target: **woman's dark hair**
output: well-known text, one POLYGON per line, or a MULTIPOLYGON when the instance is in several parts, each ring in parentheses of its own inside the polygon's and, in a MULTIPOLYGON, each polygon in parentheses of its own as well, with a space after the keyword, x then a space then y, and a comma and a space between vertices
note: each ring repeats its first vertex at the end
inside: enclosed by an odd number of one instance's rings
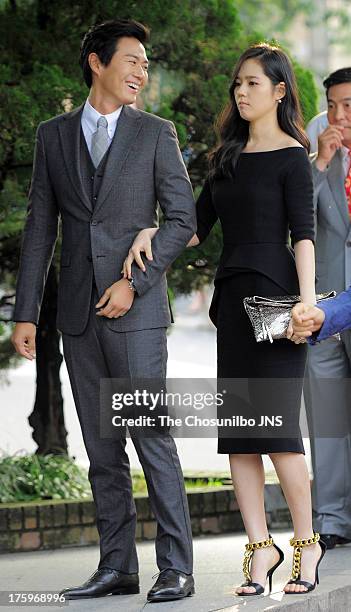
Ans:
POLYGON ((92 84, 92 72, 88 60, 89 54, 93 52, 97 54, 100 60, 104 66, 108 66, 116 50, 118 40, 123 37, 132 37, 137 39, 143 44, 147 43, 149 39, 149 31, 147 27, 140 23, 133 20, 120 19, 108 21, 92 26, 85 35, 82 41, 81 45, 79 63, 82 69, 84 79, 89 89, 92 84))
POLYGON ((282 103, 278 104, 277 113, 278 122, 281 129, 295 139, 309 151, 310 144, 303 128, 302 115, 299 102, 295 77, 291 62, 282 49, 265 43, 260 43, 249 47, 240 57, 234 69, 232 81, 229 90, 230 100, 216 121, 216 129, 219 141, 217 146, 209 155, 210 177, 221 176, 234 177, 235 169, 239 156, 248 141, 249 133, 249 122, 241 117, 235 99, 234 92, 238 74, 243 63, 249 59, 257 60, 261 65, 266 76, 271 80, 273 85, 284 82, 286 90, 285 95, 282 99, 282 103))

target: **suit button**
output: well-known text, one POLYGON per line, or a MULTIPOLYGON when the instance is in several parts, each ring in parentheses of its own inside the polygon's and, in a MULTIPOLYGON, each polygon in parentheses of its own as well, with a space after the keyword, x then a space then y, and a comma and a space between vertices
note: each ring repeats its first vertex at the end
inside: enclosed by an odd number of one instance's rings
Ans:
POLYGON ((97 196, 95 196, 92 198, 96 201, 97 200, 97 196))
POLYGON ((87 256, 87 260, 90 262, 92 262, 92 257, 91 256, 87 256))
POLYGON ((348 247, 351 247, 351 242, 349 239, 346 243, 347 248, 348 247))
POLYGON ((94 220, 92 220, 91 223, 92 226, 96 226, 98 223, 98 221, 94 220))

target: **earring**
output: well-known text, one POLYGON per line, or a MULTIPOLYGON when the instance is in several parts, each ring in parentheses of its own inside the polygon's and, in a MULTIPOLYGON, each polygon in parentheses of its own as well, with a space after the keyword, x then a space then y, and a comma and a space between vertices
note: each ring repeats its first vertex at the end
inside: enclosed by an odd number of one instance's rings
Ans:
POLYGON ((278 103, 282 103, 282 99, 278 99, 278 103))

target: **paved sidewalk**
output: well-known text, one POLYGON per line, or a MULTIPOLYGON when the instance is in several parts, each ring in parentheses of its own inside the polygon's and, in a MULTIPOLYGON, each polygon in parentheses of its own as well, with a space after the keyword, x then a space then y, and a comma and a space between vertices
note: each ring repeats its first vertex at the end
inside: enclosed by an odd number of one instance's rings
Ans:
MULTIPOLYGON (((242 581, 241 564, 246 536, 242 534, 224 535, 198 538, 194 539, 196 595, 183 601, 154 604, 145 604, 146 593, 153 583, 152 576, 156 573, 154 549, 153 543, 142 543, 138 545, 140 568, 141 591, 140 595, 122 596, 113 596, 91 600, 70 601, 67 606, 60 608, 75 612, 104 612, 115 610, 129 612, 139 612, 147 606, 148 612, 166 612, 170 610, 177 612, 217 612, 221 611, 230 612, 272 610, 276 612, 346 612, 351 609, 351 545, 337 548, 327 553, 320 567, 321 584, 312 594, 305 596, 284 596, 280 590, 289 576, 291 569, 291 548, 288 543, 291 532, 275 532, 274 537, 277 543, 285 552, 285 562, 277 571, 273 587, 274 591, 271 596, 247 598, 243 599, 234 596, 232 589, 242 581)), ((0 591, 58 591, 64 587, 82 583, 96 568, 99 556, 98 547, 91 547, 17 554, 0 556, 0 591)), ((34 610, 34 607, 0 606, 4 610, 34 610)), ((57 607, 39 606, 42 612, 58 609, 57 607)))

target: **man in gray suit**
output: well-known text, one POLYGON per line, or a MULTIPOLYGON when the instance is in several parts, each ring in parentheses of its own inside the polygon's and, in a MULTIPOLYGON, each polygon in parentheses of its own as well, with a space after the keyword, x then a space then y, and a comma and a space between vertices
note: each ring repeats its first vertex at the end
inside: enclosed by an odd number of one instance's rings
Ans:
MULTIPOLYGON (((111 439, 100 437, 99 402, 100 378, 165 378, 167 356, 166 331, 170 318, 165 271, 186 245, 194 233, 196 225, 192 188, 179 150, 174 124, 131 107, 147 82, 148 62, 144 46, 149 33, 141 23, 118 19, 92 27, 82 41, 80 61, 85 81, 90 90, 87 102, 75 110, 41 123, 37 131, 34 164, 18 279, 13 342, 18 353, 32 360, 35 352, 35 335, 46 277, 56 242, 59 217, 62 222, 62 245, 58 305, 58 328, 62 331, 64 353, 76 406, 90 463, 89 476, 96 508, 101 553, 98 570, 81 586, 63 590, 65 597, 71 599, 139 592, 138 563, 135 542, 136 516, 125 436, 111 439), (154 241, 153 258, 145 274, 136 267, 132 281, 121 278, 122 264, 139 229, 157 224, 157 200, 163 212, 164 221, 154 241)), ((149 601, 179 599, 194 593, 191 527, 183 477, 175 444, 168 430, 156 436, 131 435, 145 474, 151 506, 157 521, 156 552, 160 573, 148 596, 149 601)))
MULTIPOLYGON (((330 549, 351 540, 351 409, 345 379, 351 378, 351 330, 341 332, 341 341, 334 337, 308 348, 308 365, 305 392, 306 408, 311 437, 311 449, 314 475, 313 492, 314 526, 330 549), (319 425, 322 419, 330 419, 330 431, 335 420, 343 424, 344 437, 318 438, 319 425)), ((335 290, 339 293, 349 287, 351 280, 351 225, 350 221, 351 207, 350 195, 351 103, 351 67, 333 72, 324 82, 328 105, 328 126, 318 137, 318 154, 312 163, 315 194, 316 220, 317 224, 316 255, 317 293, 335 290)))

